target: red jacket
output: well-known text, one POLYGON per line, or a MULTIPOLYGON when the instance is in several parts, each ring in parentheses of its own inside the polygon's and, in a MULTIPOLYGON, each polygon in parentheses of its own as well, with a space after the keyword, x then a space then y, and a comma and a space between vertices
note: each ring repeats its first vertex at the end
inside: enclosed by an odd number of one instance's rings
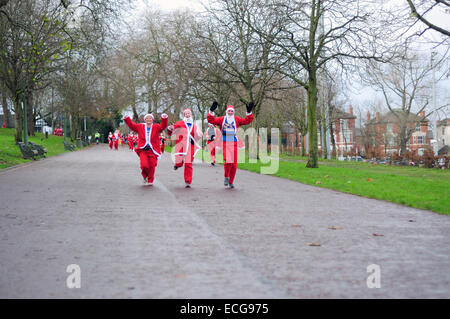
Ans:
POLYGON ((199 132, 197 126, 192 122, 192 127, 189 134, 189 142, 187 142, 188 138, 188 127, 186 123, 182 120, 177 122, 173 126, 173 131, 168 129, 168 133, 170 137, 174 132, 176 135, 176 140, 175 151, 174 155, 187 155, 190 149, 194 152, 194 157, 198 150, 202 147, 196 142, 202 137, 202 133, 199 132))
MULTIPOLYGON (((158 156, 161 156, 160 142, 159 137, 160 133, 167 127, 168 123, 168 117, 163 118, 162 116, 161 120, 161 124, 153 123, 152 126, 150 138, 150 145, 154 154, 158 156)), ((134 123, 128 116, 124 118, 125 122, 131 130, 137 132, 138 136, 138 144, 135 150, 139 157, 140 150, 145 147, 146 143, 146 123, 138 123, 140 124, 134 123)))
MULTIPOLYGON (((235 127, 236 132, 240 125, 247 125, 251 123, 253 121, 254 117, 252 113, 249 114, 247 114, 245 118, 243 118, 235 116, 235 123, 236 129, 235 127)), ((223 125, 225 121, 225 116, 220 117, 216 118, 215 116, 209 113, 208 112, 207 117, 208 122, 214 125, 218 125, 221 129, 221 132, 223 129, 223 125)), ((239 148, 245 148, 245 145, 243 141, 236 135, 238 141, 237 143, 239 148)), ((217 141, 217 144, 221 143, 217 141)))

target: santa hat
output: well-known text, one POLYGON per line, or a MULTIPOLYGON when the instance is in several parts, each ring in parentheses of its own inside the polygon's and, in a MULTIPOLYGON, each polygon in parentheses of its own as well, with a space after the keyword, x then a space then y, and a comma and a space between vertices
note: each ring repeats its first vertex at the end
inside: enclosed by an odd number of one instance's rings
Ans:
POLYGON ((154 119, 154 116, 151 114, 146 114, 144 117, 144 122, 147 117, 152 117, 150 118, 154 119))
POLYGON ((232 111, 235 112, 235 109, 233 105, 228 105, 226 108, 226 112, 230 109, 234 110, 232 111))
POLYGON ((185 108, 183 111, 183 115, 186 111, 189 111, 192 115, 192 111, 188 108, 185 108))

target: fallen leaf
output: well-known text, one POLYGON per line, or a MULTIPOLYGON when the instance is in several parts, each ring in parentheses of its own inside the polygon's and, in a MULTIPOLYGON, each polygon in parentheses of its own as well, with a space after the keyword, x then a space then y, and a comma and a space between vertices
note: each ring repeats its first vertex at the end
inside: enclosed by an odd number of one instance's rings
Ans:
POLYGON ((385 236, 383 234, 379 234, 373 233, 373 236, 385 236))
POLYGON ((318 247, 321 246, 320 244, 316 243, 307 243, 308 246, 318 247))
POLYGON ((321 181, 316 181, 315 185, 316 184, 321 184, 321 181))
POLYGON ((328 178, 329 176, 330 175, 325 175, 324 178, 328 178))
POLYGON ((369 178, 367 178, 368 183, 369 182, 373 181, 373 179, 369 178))
POLYGON ((417 222, 414 220, 407 220, 410 222, 417 222))
POLYGON ((302 227, 302 225, 296 224, 292 224, 291 227, 302 227))
POLYGON ((328 228, 328 229, 335 230, 340 230, 344 228, 341 226, 331 226, 329 227, 328 228))

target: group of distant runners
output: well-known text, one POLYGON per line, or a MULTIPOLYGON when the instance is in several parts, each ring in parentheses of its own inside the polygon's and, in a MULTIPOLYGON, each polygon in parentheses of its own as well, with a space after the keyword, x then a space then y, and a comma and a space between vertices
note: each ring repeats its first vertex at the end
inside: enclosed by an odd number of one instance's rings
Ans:
MULTIPOLYGON (((137 137, 133 133, 128 136, 127 142, 130 148, 134 150, 140 159, 140 167, 144 185, 153 185, 157 162, 164 150, 165 139, 163 131, 167 128, 168 136, 175 136, 174 158, 175 156, 174 171, 184 166, 184 175, 185 187, 190 188, 192 183, 193 169, 192 163, 196 154, 202 147, 198 142, 204 135, 194 123, 192 112, 188 107, 183 112, 183 119, 171 125, 168 125, 168 115, 164 113, 161 116, 161 124, 154 123, 154 116, 150 114, 145 114, 143 123, 134 123, 128 115, 123 118, 129 129, 136 133, 137 137)), ((214 110, 218 107, 218 103, 214 101, 207 116, 208 128, 205 135, 211 157, 211 165, 215 165, 215 148, 220 145, 223 151, 224 167, 224 185, 233 188, 237 169, 238 145, 242 143, 237 135, 237 131, 240 126, 250 124, 254 118, 252 113, 253 103, 246 105, 247 112, 245 118, 235 116, 234 106, 228 104, 225 116, 215 117, 214 110)), ((117 130, 114 134, 110 133, 110 149, 117 148, 120 134, 117 130)))

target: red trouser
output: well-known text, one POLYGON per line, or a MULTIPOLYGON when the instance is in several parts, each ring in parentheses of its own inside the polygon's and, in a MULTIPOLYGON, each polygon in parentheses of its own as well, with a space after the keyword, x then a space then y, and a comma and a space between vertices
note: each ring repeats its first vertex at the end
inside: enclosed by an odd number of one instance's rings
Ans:
POLYGON ((207 141, 207 143, 211 158, 211 162, 215 163, 215 159, 216 145, 215 141, 207 141))
POLYGON ((109 146, 111 150, 113 147, 113 141, 109 141, 109 146))
POLYGON ((141 173, 143 177, 144 178, 148 178, 148 183, 153 183, 154 178, 155 168, 157 165, 157 157, 151 150, 149 151, 142 151, 139 153, 140 161, 141 173))
POLYGON ((193 169, 192 165, 194 157, 194 152, 192 151, 192 147, 190 147, 187 155, 176 155, 175 158, 175 165, 178 167, 182 167, 184 162, 184 175, 185 183, 191 184, 192 182, 193 169))
POLYGON ((237 142, 223 142, 223 146, 222 151, 223 149, 224 165, 224 176, 229 178, 229 184, 233 184, 237 169, 237 159, 238 157, 237 142))
POLYGON ((118 140, 114 141, 114 146, 117 151, 118 149, 118 140))

